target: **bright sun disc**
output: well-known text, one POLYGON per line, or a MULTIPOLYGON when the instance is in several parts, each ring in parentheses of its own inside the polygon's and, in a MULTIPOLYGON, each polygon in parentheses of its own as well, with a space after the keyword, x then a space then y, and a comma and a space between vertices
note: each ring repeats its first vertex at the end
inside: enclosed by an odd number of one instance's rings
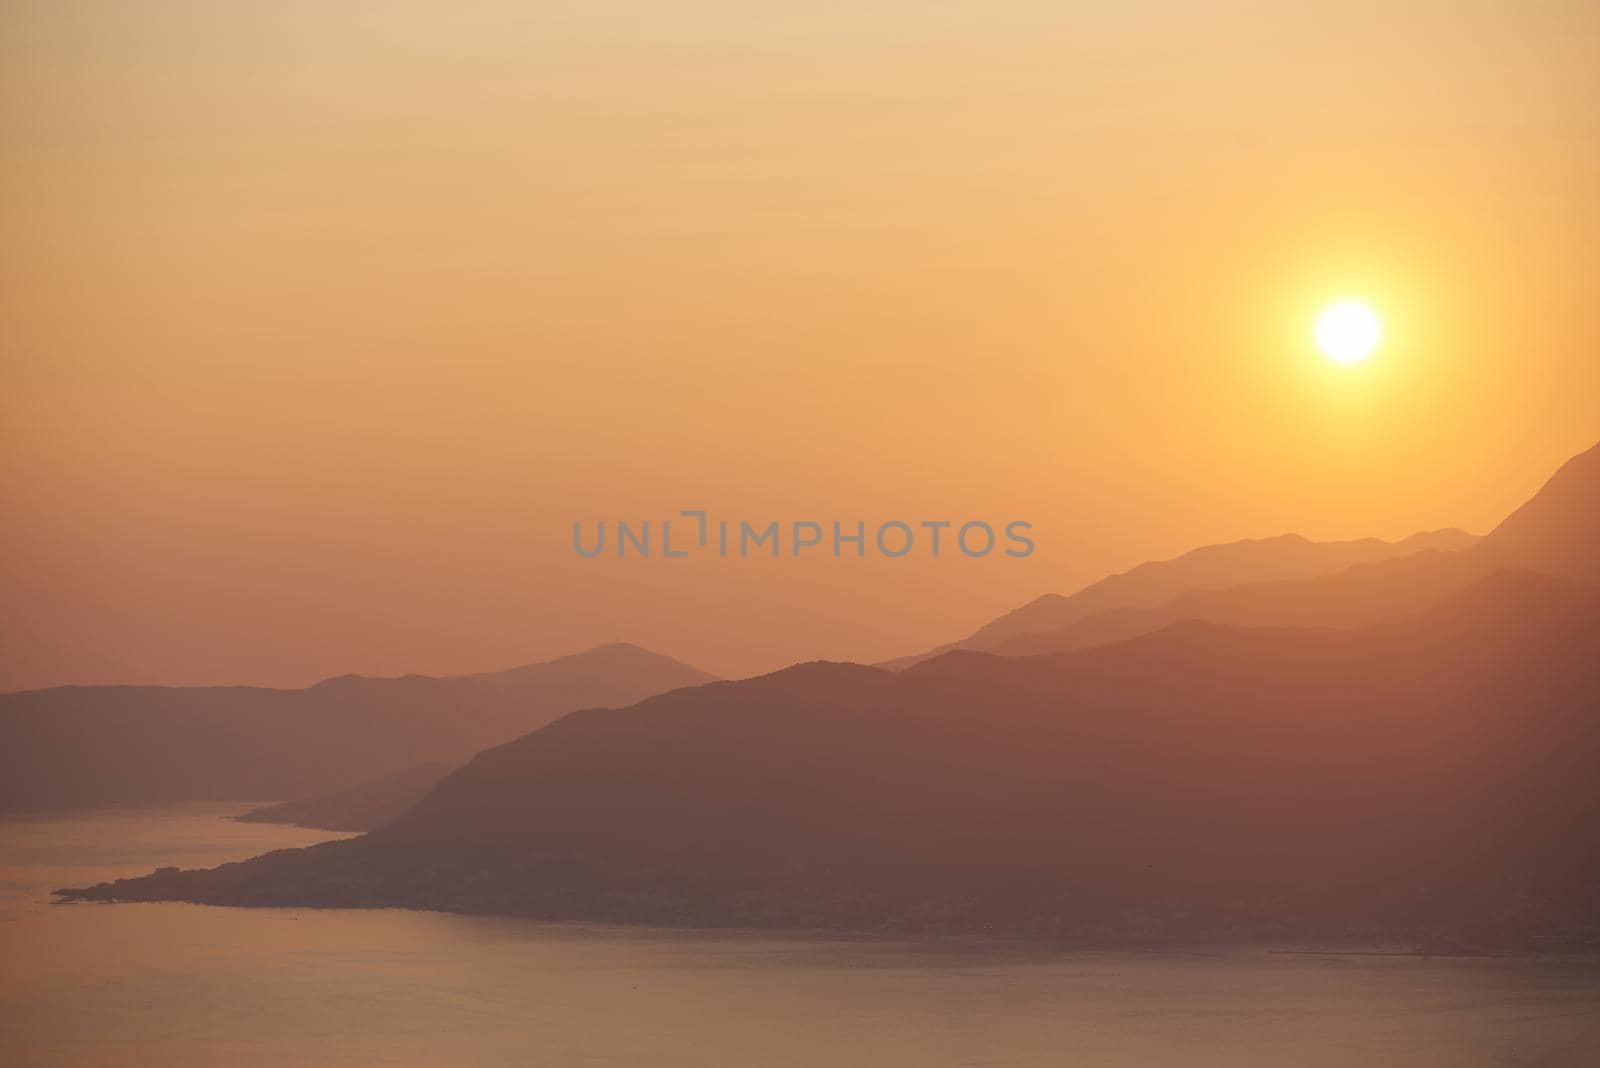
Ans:
POLYGON ((1355 300, 1341 300, 1326 308, 1316 321, 1315 336, 1318 346, 1328 357, 1340 363, 1349 364, 1360 362, 1371 354, 1381 336, 1381 325, 1377 316, 1368 305, 1355 300))

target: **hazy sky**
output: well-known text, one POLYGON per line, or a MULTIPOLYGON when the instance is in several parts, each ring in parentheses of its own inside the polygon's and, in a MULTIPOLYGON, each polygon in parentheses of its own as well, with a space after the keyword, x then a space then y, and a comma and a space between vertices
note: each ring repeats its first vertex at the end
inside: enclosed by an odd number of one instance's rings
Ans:
POLYGON ((627 638, 725 674, 770 669, 798 659, 879 659, 956 637, 1021 601, 1204 543, 1295 531, 1321 539, 1490 526, 1600 431, 1600 6, 1574 3, 896 3, 845 5, 718 3, 10 2, 0 15, 0 689, 88 681, 305 683, 331 673, 484 670, 627 638), (1039 548, 1031 558, 578 560, 570 547, 573 520, 646 519, 698 506, 732 519, 1030 519, 1039 548), (1366 297, 1385 319, 1384 347, 1358 367, 1333 366, 1309 342, 1318 306, 1347 293, 1366 297))

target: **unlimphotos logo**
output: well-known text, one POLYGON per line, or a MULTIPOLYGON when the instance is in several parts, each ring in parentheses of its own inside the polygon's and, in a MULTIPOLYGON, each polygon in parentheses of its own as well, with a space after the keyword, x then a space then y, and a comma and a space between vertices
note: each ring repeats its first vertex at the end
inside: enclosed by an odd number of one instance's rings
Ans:
POLYGON ((811 520, 752 522, 745 520, 712 520, 704 510, 681 510, 676 518, 681 522, 675 533, 674 520, 663 518, 653 528, 659 537, 652 541, 652 521, 599 520, 587 535, 582 520, 573 522, 573 548, 579 556, 594 558, 606 553, 609 543, 616 556, 683 558, 697 554, 726 558, 766 554, 775 557, 829 552, 833 557, 878 555, 896 559, 916 552, 937 558, 952 546, 961 557, 984 558, 997 551, 1008 557, 1023 558, 1033 554, 1032 523, 1016 519, 1001 525, 1003 539, 992 524, 978 519, 957 524, 948 520, 919 520, 914 523, 896 519, 879 522, 870 528, 865 520, 823 522, 811 520))

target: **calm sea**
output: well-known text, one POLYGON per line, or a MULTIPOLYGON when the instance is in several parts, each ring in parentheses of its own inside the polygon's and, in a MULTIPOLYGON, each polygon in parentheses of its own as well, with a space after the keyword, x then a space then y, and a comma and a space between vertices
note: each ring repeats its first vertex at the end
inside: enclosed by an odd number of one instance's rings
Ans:
POLYGON ((1600 1064, 1600 964, 1582 961, 1288 956, 1255 951, 1159 955, 1046 952, 967 945, 934 945, 589 927, 390 911, 239 910, 182 905, 51 905, 48 890, 172 865, 209 865, 334 836, 225 820, 248 805, 184 806, 0 820, 0 1065, 301 1065, 734 1066, 1150 1066, 1547 1066, 1600 1064))

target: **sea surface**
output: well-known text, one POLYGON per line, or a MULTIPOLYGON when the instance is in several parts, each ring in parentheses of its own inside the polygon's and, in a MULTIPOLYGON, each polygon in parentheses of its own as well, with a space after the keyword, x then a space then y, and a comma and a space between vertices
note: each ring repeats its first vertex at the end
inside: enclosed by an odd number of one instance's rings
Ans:
POLYGON ((50 889, 176 866, 208 865, 339 836, 226 820, 250 806, 241 802, 0 819, 0 1065, 215 1066, 315 1065, 718 1066, 969 1066, 1292 1066, 1433 1067, 1600 1065, 1600 962, 1577 959, 1440 959, 1370 956, 1304 956, 1256 950, 1215 953, 1134 954, 579 926, 398 911, 244 910, 177 904, 51 904, 50 889))

